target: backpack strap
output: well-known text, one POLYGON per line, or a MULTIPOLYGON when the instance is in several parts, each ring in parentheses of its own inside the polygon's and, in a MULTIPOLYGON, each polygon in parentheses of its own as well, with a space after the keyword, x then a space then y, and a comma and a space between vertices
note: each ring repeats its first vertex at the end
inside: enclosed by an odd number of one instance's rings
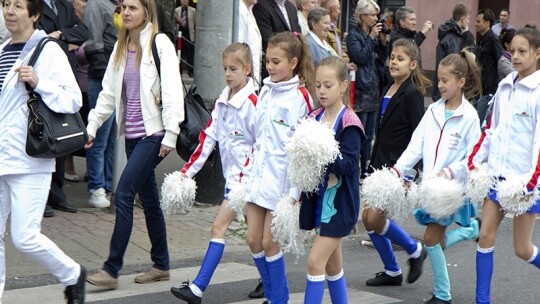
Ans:
POLYGON ((155 34, 154 35, 152 39, 152 53, 154 61, 158 74, 160 77, 161 79, 160 66, 161 64, 157 48, 156 42, 155 40, 157 35, 161 33, 159 32, 155 34))
POLYGON ((308 110, 308 113, 312 112, 313 110, 312 106, 311 106, 309 94, 308 90, 304 87, 299 87, 299 89, 304 97, 308 110))
MULTIPOLYGON (((34 51, 31 56, 27 65, 30 66, 34 66, 40 54, 44 47, 47 42, 53 42, 57 43, 55 39, 47 36, 41 39, 36 46, 34 51)), ((25 83, 25 87, 28 92, 29 92, 33 91, 32 87, 26 82, 25 83)))

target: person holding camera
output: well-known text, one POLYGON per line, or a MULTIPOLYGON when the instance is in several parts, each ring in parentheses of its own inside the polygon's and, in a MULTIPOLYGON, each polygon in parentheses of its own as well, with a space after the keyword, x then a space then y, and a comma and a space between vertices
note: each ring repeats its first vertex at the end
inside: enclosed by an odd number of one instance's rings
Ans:
POLYGON ((360 157, 361 161, 361 180, 367 175, 368 167, 368 163, 371 153, 372 141, 374 137, 377 111, 379 107, 381 86, 381 78, 383 70, 377 67, 376 61, 383 62, 387 59, 388 44, 387 35, 390 31, 382 31, 385 27, 384 23, 377 22, 377 16, 380 11, 378 4, 372 0, 360 0, 357 5, 355 13, 357 25, 349 31, 346 41, 349 54, 350 60, 358 66, 355 77, 355 85, 354 110, 362 121, 367 139, 362 145, 361 153, 360 157))
POLYGON ((397 29, 393 32, 391 36, 390 43, 389 56, 391 54, 392 48, 393 43, 399 39, 409 39, 414 41, 418 47, 422 44, 426 37, 426 35, 433 27, 433 23, 428 20, 424 23, 420 31, 416 31, 417 20, 415 11, 413 8, 406 6, 402 6, 396 11, 395 16, 397 24, 397 29))

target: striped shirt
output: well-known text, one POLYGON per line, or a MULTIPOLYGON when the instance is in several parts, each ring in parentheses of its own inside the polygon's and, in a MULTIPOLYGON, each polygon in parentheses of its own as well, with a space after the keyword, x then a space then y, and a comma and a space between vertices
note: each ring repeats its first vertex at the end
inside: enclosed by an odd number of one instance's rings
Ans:
POLYGON ((128 51, 126 66, 123 79, 123 83, 125 92, 126 104, 126 112, 125 135, 126 139, 136 139, 146 137, 140 101, 140 71, 139 67, 136 63, 136 52, 128 51))
POLYGON ((2 89, 5 78, 10 70, 13 66, 16 61, 19 57, 22 50, 26 43, 17 43, 15 44, 7 44, 4 48, 0 54, 0 94, 2 89))

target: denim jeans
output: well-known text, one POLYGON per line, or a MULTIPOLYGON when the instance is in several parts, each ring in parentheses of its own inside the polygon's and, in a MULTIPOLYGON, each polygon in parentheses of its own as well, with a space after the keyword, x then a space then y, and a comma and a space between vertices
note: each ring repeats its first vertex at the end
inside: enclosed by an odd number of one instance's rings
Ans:
POLYGON ((361 177, 363 177, 367 174, 369 161, 370 161, 371 157, 372 142, 375 136, 376 121, 377 111, 372 111, 368 112, 356 112, 361 121, 363 125, 366 137, 365 141, 362 143, 360 156, 361 172, 361 177))
MULTIPOLYGON (((88 178, 88 183, 87 187, 88 191, 103 188, 108 192, 112 191, 113 170, 114 148, 116 137, 115 115, 114 111, 110 118, 106 120, 102 126, 98 130, 95 137, 92 148, 86 151, 87 170, 88 178)), ((88 78, 88 98, 90 110, 95 108, 99 94, 102 89, 101 79, 88 78)))
POLYGON ((113 277, 117 277, 119 272, 123 265, 123 257, 127 248, 132 230, 133 222, 134 196, 138 192, 144 211, 146 224, 151 244, 151 258, 155 268, 162 270, 169 270, 169 259, 166 232, 166 226, 160 203, 159 195, 155 175, 155 168, 163 158, 158 156, 163 137, 150 137, 139 139, 126 139, 125 144, 127 163, 121 176, 115 194, 116 220, 110 244, 110 250, 108 259, 104 264, 103 269, 113 277))
POLYGON ((475 107, 479 116, 480 121, 480 125, 483 126, 486 119, 487 119, 486 115, 489 107, 488 103, 490 102, 494 95, 490 94, 488 95, 482 95, 477 102, 475 107))

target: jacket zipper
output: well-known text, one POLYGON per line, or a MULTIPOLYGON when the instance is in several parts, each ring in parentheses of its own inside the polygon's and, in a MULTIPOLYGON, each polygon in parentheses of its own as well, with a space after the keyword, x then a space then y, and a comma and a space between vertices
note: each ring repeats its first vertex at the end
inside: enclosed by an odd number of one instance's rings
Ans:
MULTIPOLYGON (((439 135, 439 139, 436 148, 434 161, 433 166, 434 168, 437 160, 438 154, 438 152, 439 146, 441 141, 443 132, 446 125, 449 120, 453 118, 457 118, 459 116, 453 116, 446 120, 442 127, 439 135)), ((433 115, 436 121, 438 121, 437 120, 432 110, 432 115, 433 115)))

